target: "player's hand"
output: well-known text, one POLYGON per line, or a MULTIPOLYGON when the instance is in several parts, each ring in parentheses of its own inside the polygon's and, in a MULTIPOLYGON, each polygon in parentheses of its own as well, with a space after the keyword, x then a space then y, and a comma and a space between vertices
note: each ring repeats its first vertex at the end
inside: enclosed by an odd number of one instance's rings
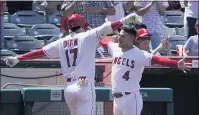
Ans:
POLYGON ((184 72, 185 74, 186 72, 187 71, 191 71, 191 66, 186 65, 184 61, 187 57, 184 57, 184 58, 178 61, 178 68, 184 72))
POLYGON ((124 21, 125 24, 136 23, 141 23, 141 20, 139 16, 135 13, 131 13, 131 14, 121 19, 122 24, 124 21))
POLYGON ((163 50, 161 49, 166 49, 170 48, 170 44, 168 40, 167 39, 163 39, 160 44, 159 43, 158 49, 163 50))
POLYGON ((15 66, 19 61, 17 57, 18 56, 14 57, 8 57, 4 59, 4 60, 6 64, 7 65, 11 67, 15 66))

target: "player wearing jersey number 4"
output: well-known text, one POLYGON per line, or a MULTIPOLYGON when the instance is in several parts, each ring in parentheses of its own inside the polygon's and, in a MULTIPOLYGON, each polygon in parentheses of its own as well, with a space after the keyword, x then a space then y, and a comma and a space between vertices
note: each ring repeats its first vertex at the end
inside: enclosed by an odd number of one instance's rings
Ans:
POLYGON ((118 44, 112 42, 107 38, 106 37, 102 38, 100 42, 102 46, 107 47, 109 52, 112 56, 113 57, 112 66, 112 93, 114 97, 114 115, 140 115, 143 105, 143 101, 139 91, 140 87, 139 83, 142 77, 142 75, 145 66, 151 66, 151 64, 160 64, 164 66, 176 67, 186 72, 185 70, 189 70, 190 67, 185 65, 184 60, 185 58, 179 61, 172 60, 164 57, 155 56, 145 51, 143 51, 139 49, 135 46, 133 45, 136 37, 136 29, 132 26, 128 25, 124 25, 121 30, 118 38, 119 42, 118 44))
POLYGON ((94 115, 96 97, 95 92, 94 84, 95 70, 95 52, 101 36, 109 34, 118 29, 124 25, 130 23, 138 22, 139 20, 137 14, 132 14, 118 21, 112 23, 108 21, 101 26, 90 30, 88 30, 88 26, 84 19, 81 15, 77 14, 73 14, 72 16, 68 17, 68 22, 69 28, 73 33, 63 38, 51 43, 40 49, 33 51, 14 57, 7 57, 5 60, 6 64, 12 67, 12 66, 16 65, 19 61, 39 58, 43 56, 47 56, 51 58, 58 58, 60 59, 63 75, 65 78, 65 88, 64 93, 66 102, 69 108, 72 115, 94 115))

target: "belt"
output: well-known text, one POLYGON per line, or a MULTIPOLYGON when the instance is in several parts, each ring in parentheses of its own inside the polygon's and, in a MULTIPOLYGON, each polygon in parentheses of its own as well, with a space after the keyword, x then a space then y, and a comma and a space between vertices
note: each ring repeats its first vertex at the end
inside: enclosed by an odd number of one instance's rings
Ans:
MULTIPOLYGON (((76 79, 77 78, 67 78, 66 82, 70 82, 78 80, 76 79)), ((78 78, 79 81, 79 79, 86 79, 88 77, 84 76, 82 76, 78 78)))
POLYGON ((69 82, 76 81, 76 79, 71 78, 67 78, 67 80, 65 81, 69 82))
MULTIPOLYGON (((123 93, 113 93, 112 96, 116 98, 120 98, 120 97, 124 96, 123 93)), ((125 95, 127 95, 131 94, 131 92, 124 92, 125 95)))

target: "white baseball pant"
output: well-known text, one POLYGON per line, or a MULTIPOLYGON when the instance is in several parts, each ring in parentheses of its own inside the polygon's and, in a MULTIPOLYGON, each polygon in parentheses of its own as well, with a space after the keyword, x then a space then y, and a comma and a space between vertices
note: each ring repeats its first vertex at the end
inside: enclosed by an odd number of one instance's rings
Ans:
POLYGON ((142 107, 143 109, 143 100, 141 95, 140 92, 131 92, 131 94, 127 95, 123 95, 122 97, 118 98, 114 98, 114 105, 113 109, 114 115, 141 115, 142 107))
POLYGON ((65 100, 70 110, 71 115, 94 115, 94 113, 96 105, 96 98, 95 87, 94 83, 88 83, 88 86, 78 86, 76 81, 72 81, 72 82, 66 84, 64 92, 65 100))

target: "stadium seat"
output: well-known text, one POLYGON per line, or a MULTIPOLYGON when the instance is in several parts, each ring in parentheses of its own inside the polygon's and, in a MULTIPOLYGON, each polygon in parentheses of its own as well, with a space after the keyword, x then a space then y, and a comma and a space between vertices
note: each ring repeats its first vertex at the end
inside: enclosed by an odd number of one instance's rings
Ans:
POLYGON ((53 24, 59 27, 60 27, 60 20, 61 12, 57 12, 53 14, 54 15, 49 16, 49 23, 53 24))
POLYGON ((62 37, 56 36, 52 37, 51 39, 47 40, 47 44, 48 44, 55 41, 59 39, 62 39, 60 38, 62 37))
POLYGON ((17 54, 10 50, 6 49, 1 49, 1 58, 4 58, 10 56, 17 56, 17 54))
POLYGON ((4 23, 9 23, 10 21, 10 14, 8 12, 4 12, 4 16, 3 20, 4 18, 4 23))
POLYGON ((3 32, 4 30, 4 36, 21 36, 26 35, 26 29, 25 28, 21 28, 16 25, 17 24, 9 23, 4 23, 4 27, 3 25, 4 29, 3 32))
POLYGON ((182 28, 184 25, 184 16, 183 12, 179 11, 165 11, 164 18, 164 23, 167 27, 172 28, 177 28, 175 27, 179 28, 182 28))
POLYGON ((36 39, 32 36, 17 36, 13 37, 6 37, 4 38, 5 40, 6 49, 8 49, 17 53, 18 54, 19 54, 33 50, 41 48, 45 45, 44 44, 43 42, 36 39))
POLYGON ((176 45, 184 45, 187 39, 186 37, 182 36, 174 35, 176 36, 173 36, 169 37, 169 39, 171 46, 171 50, 176 51, 176 45))
POLYGON ((52 24, 37 24, 35 25, 31 28, 27 30, 29 30, 28 35, 33 36, 37 39, 39 40, 43 40, 44 41, 44 45, 48 44, 47 41, 51 39, 51 38, 55 36, 59 36, 60 34, 60 29, 54 25, 52 24))
POLYGON ((46 35, 50 35, 54 36, 55 35, 59 35, 60 33, 60 29, 54 25, 52 24, 37 24, 35 25, 31 28, 28 29, 28 35, 33 36, 46 35))
POLYGON ((11 22, 16 24, 20 26, 31 27, 35 24, 39 24, 46 23, 46 21, 45 16, 41 15, 34 11, 17 11, 16 13, 11 16, 11 22))
POLYGON ((180 36, 185 36, 185 30, 183 26, 182 28, 177 28, 177 30, 176 30, 176 28, 169 28, 167 27, 167 29, 168 31, 167 32, 169 36, 173 36, 173 35, 180 35, 180 36), (176 32, 177 31, 177 32, 176 32))

